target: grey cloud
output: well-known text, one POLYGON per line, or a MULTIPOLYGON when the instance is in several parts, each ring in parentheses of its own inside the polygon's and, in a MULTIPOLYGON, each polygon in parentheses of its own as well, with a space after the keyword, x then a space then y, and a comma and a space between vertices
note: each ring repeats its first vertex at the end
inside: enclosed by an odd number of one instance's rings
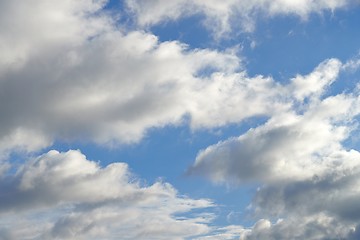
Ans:
POLYGON ((360 221, 358 213, 359 204, 354 200, 360 197, 357 188, 359 174, 358 169, 349 169, 348 172, 352 171, 352 173, 344 176, 335 176, 342 171, 334 167, 333 173, 329 173, 326 177, 319 177, 315 175, 312 179, 301 181, 287 181, 283 183, 273 184, 269 184, 259 189, 253 200, 254 211, 260 214, 274 217, 278 217, 290 214, 294 214, 299 217, 303 217, 311 214, 325 212, 345 221, 360 221))
POLYGON ((360 238, 360 225, 358 225, 356 226, 354 231, 350 233, 349 234, 347 237, 348 240, 355 240, 360 238))
POLYGON ((241 240, 264 239, 274 240, 276 239, 280 240, 284 239, 294 239, 298 240, 303 239, 331 240, 340 239, 347 239, 348 235, 353 233, 354 227, 350 225, 345 226, 335 218, 332 218, 325 215, 314 215, 312 216, 280 220, 273 224, 268 220, 263 219, 258 221, 253 227, 253 228, 243 232, 242 236, 240 238, 241 240))
POLYGON ((9 240, 14 239, 10 231, 6 229, 0 229, 0 238, 4 240, 9 240))

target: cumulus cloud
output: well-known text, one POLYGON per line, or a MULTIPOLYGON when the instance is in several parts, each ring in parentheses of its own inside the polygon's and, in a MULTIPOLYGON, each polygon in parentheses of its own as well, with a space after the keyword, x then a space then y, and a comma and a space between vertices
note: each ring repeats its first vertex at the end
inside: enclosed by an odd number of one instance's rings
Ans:
MULTIPOLYGON (((201 49, 189 50, 187 46, 175 41, 160 43, 154 35, 139 31, 127 32, 115 26, 113 18, 100 11, 106 1, 81 1, 76 3, 69 1, 58 3, 38 0, 34 5, 17 1, 3 1, 1 7, 2 15, 0 38, 3 52, 0 62, 1 75, 0 80, 0 106, 3 116, 0 120, 0 151, 3 156, 14 149, 32 151, 48 146, 55 140, 85 140, 105 144, 130 143, 140 140, 149 128, 188 122, 192 128, 216 127, 240 121, 248 117, 260 115, 271 115, 288 107, 287 100, 283 99, 284 89, 271 78, 261 76, 249 77, 241 67, 241 59, 231 51, 220 52, 215 50, 201 49), (36 13, 36 18, 29 17, 36 13), (242 111, 235 111, 241 107, 242 111)), ((313 75, 303 79, 299 76, 293 82, 296 94, 300 99, 309 90, 304 87, 317 91, 305 82, 312 82, 313 75)), ((316 84, 319 88, 336 74, 338 64, 335 60, 323 66, 335 71, 328 76, 323 76, 324 80, 316 84)))
POLYGON ((293 96, 293 106, 287 111, 273 116, 264 124, 249 130, 241 136, 232 138, 218 143, 200 151, 193 166, 189 169, 189 173, 206 176, 215 182, 238 184, 242 184, 250 182, 259 184, 259 188, 253 199, 249 208, 255 218, 280 219, 275 223, 264 219, 255 224, 252 228, 246 229, 240 233, 241 239, 350 239, 358 233, 357 226, 360 220, 359 205, 356 200, 360 197, 358 176, 360 172, 360 154, 357 150, 347 148, 344 143, 349 138, 352 131, 357 128, 357 117, 359 113, 360 100, 356 91, 347 94, 325 95, 329 85, 337 79, 341 70, 346 70, 348 65, 352 62, 342 64, 336 60, 327 60, 319 65, 313 72, 305 76, 298 76, 294 78, 284 87, 293 96))
POLYGON ((197 14, 205 16, 204 25, 214 31, 215 36, 219 37, 233 30, 237 26, 241 26, 242 30, 251 31, 255 28, 256 17, 260 14, 263 16, 270 17, 278 15, 296 15, 305 20, 311 13, 320 13, 327 10, 332 11, 343 8, 355 3, 355 1, 349 0, 316 1, 306 0, 291 1, 287 0, 260 0, 256 1, 246 0, 229 0, 220 2, 216 1, 188 0, 163 1, 153 0, 149 1, 143 0, 138 0, 134 1, 128 0, 127 5, 131 12, 135 13, 137 22, 141 26, 149 26, 158 24, 170 20, 175 20, 197 14))
POLYGON ((35 158, 21 166, 15 174, 4 174, 0 180, 0 214, 3 218, 0 222, 1 234, 7 239, 116 239, 120 238, 125 239, 178 239, 205 233, 209 231, 207 224, 211 219, 211 215, 191 215, 191 210, 212 207, 213 203, 205 199, 191 199, 184 196, 179 196, 176 190, 168 183, 157 182, 149 186, 142 186, 139 182, 129 171, 126 163, 113 163, 103 168, 95 162, 87 160, 85 156, 78 150, 72 150, 62 153, 52 150, 45 154, 35 158))
POLYGON ((338 60, 332 59, 320 64, 313 72, 306 76, 296 76, 287 86, 283 86, 294 105, 292 110, 282 112, 271 117, 264 125, 251 129, 243 135, 220 142, 200 152, 190 172, 207 175, 216 182, 228 181, 232 179, 236 182, 259 180, 266 181, 276 181, 291 178, 309 178, 316 172, 326 171, 323 164, 318 163, 317 156, 322 156, 342 150, 341 142, 347 138, 351 129, 349 122, 358 112, 359 99, 355 96, 341 94, 318 100, 324 89, 338 76, 341 65, 338 60), (284 168, 288 170, 284 173, 284 168))
POLYGON ((59 3, 38 0, 31 4, 18 1, 3 1, 0 6, 2 27, 0 33, 1 48, 5 54, 0 55, 0 108, 2 115, 0 122, 0 152, 5 156, 9 151, 16 150, 34 151, 50 145, 55 139, 68 141, 83 140, 104 144, 130 143, 139 141, 149 128, 188 123, 192 128, 215 127, 239 121, 255 115, 268 115, 288 106, 281 99, 280 86, 271 78, 261 76, 249 77, 241 65, 241 59, 230 49, 221 52, 207 49, 190 49, 177 41, 159 42, 156 36, 140 31, 127 32, 114 24, 114 19, 101 10, 105 1, 66 1, 59 3), (243 111, 234 111, 241 107, 243 111))

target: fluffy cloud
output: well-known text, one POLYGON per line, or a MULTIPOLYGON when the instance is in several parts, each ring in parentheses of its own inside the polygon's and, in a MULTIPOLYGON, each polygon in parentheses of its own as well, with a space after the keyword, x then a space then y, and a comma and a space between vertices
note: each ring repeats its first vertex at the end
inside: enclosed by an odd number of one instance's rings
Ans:
MULTIPOLYGON (((233 179, 241 182, 258 179, 265 181, 274 181, 283 180, 289 178, 297 178, 299 179, 312 177, 316 173, 324 171, 336 164, 329 161, 328 165, 324 165, 318 158, 318 154, 322 157, 342 151, 339 142, 347 139, 349 130, 342 125, 335 126, 325 120, 313 118, 310 114, 305 116, 289 115, 278 116, 282 119, 273 119, 265 125, 252 130, 237 138, 230 139, 207 148, 199 154, 191 171, 207 175, 215 181, 227 181, 233 179), (282 172, 285 167, 287 172, 282 172)), ((336 103, 335 107, 339 107, 344 102, 336 103)), ((348 104, 345 99, 344 104, 348 104)))
MULTIPOLYGON (((241 67, 241 59, 232 51, 219 52, 215 50, 201 49, 190 50, 184 45, 176 41, 159 43, 155 35, 139 31, 126 32, 114 24, 115 19, 100 10, 105 5, 105 1, 65 1, 58 3, 38 0, 34 5, 17 1, 3 1, 1 7, 2 28, 0 34, 0 46, 4 53, 0 58, 0 109, 4 116, 0 120, 0 153, 4 156, 13 149, 32 151, 48 146, 55 140, 85 140, 105 144, 129 143, 140 140, 149 128, 173 124, 181 124, 188 121, 192 128, 216 127, 240 121, 246 118, 259 115, 272 115, 289 107, 289 102, 283 88, 271 78, 261 76, 249 77, 241 67), (36 18, 30 17, 36 13, 36 18), (242 111, 235 111, 241 107, 242 111)), ((315 76, 299 76, 293 83, 295 94, 300 98, 317 89, 307 84, 315 76)), ((319 89, 336 75, 339 63, 335 59, 322 67, 334 70, 325 73, 319 66, 319 71, 327 75, 316 85, 319 89)))
POLYGON ((290 100, 293 96, 294 109, 273 115, 264 125, 251 129, 239 137, 220 142, 200 152, 190 172, 207 175, 216 182, 230 181, 243 182, 256 180, 267 181, 276 181, 291 178, 303 179, 311 177, 316 173, 326 171, 328 166, 322 164, 318 157, 331 154, 342 150, 341 142, 347 138, 351 129, 348 123, 358 112, 359 101, 357 97, 341 94, 320 100, 319 98, 327 86, 336 79, 342 65, 334 58, 321 63, 310 75, 296 77, 286 86, 282 86, 290 100), (284 173, 284 168, 288 170, 284 173))
POLYGON ((215 182, 239 184, 254 182, 260 186, 250 205, 251 212, 257 217, 280 220, 275 223, 262 219, 251 228, 245 229, 239 234, 242 239, 326 239, 332 238, 349 239, 356 238, 358 233, 357 226, 360 221, 359 206, 356 200, 360 197, 359 181, 358 177, 360 173, 360 153, 356 150, 347 148, 343 143, 349 138, 352 131, 357 128, 356 119, 359 113, 360 100, 356 91, 348 94, 343 93, 325 96, 326 90, 332 82, 336 80, 341 70, 348 70, 347 66, 353 62, 342 64, 335 60, 328 60, 321 64, 311 73, 305 76, 296 76, 285 88, 293 97, 293 105, 291 110, 273 116, 264 124, 249 130, 243 135, 220 142, 216 145, 210 146, 199 153, 194 164, 190 169, 190 173, 206 176, 215 182))
POLYGON ((0 109, 3 116, 0 120, 0 152, 4 155, 13 149, 32 151, 48 146, 55 140, 63 140, 68 141, 83 140, 106 144, 128 143, 139 141, 149 128, 160 127, 171 124, 189 123, 192 128, 215 127, 234 122, 256 115, 270 115, 278 109, 286 108, 287 104, 281 100, 280 87, 273 79, 260 76, 250 78, 241 67, 241 59, 230 49, 222 52, 206 49, 190 49, 178 42, 159 42, 156 36, 140 31, 127 32, 114 24, 114 19, 101 10, 104 1, 64 1, 60 3, 37 0, 31 4, 18 1, 3 1, 0 6, 1 15, 0 46, 4 53, 0 57, 0 109), (234 110, 242 108, 242 112, 234 110))
POLYGON ((198 14, 205 16, 205 25, 214 32, 217 37, 229 32, 236 26, 241 26, 242 30, 249 31, 254 30, 255 20, 259 13, 263 16, 269 17, 284 14, 293 14, 305 19, 312 13, 320 13, 326 10, 333 11, 337 9, 346 7, 356 2, 351 0, 314 1, 308 0, 299 0, 295 1, 285 0, 259 0, 255 1, 247 0, 229 0, 220 2, 216 1, 188 0, 162 1, 155 0, 151 1, 142 0, 130 1, 127 1, 128 8, 135 13, 137 21, 140 26, 149 26, 170 20, 176 20, 180 18, 198 14))
POLYGON ((0 214, 3 218, 0 222, 1 234, 7 239, 97 239, 101 238, 112 239, 143 239, 182 239, 186 237, 205 233, 209 231, 207 224, 211 219, 211 215, 191 215, 192 210, 214 206, 210 201, 203 199, 196 200, 185 197, 179 197, 175 189, 170 184, 158 182, 150 186, 141 186, 138 180, 129 172, 126 163, 113 163, 103 168, 96 163, 88 160, 78 151, 73 150, 62 153, 53 150, 22 165, 15 174, 3 174, 0 180, 1 197, 0 204, 0 214))

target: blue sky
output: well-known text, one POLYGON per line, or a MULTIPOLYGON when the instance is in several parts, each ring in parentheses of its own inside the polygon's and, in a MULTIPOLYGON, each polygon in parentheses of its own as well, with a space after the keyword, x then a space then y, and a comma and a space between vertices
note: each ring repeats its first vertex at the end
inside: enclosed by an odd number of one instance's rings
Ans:
POLYGON ((360 164, 358 116, 360 112, 359 79, 360 3, 350 0, 316 1, 301 0, 297 1, 275 0, 256 1, 238 0, 216 1, 188 0, 110 0, 55 1, 39 0, 33 2, 4 0, 0 4, 0 150, 0 239, 242 239, 358 239, 360 235, 359 184, 360 164))

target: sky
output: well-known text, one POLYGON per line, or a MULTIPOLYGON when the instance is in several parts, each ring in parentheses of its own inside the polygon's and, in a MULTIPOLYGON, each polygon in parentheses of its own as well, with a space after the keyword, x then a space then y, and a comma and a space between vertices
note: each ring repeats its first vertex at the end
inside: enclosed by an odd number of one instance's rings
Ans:
POLYGON ((360 140, 359 136, 360 92, 360 2, 356 0, 172 0, 62 0, 0 0, 0 240, 35 239, 91 240, 96 239, 187 239, 210 240, 237 239, 298 240, 360 239, 360 140))

